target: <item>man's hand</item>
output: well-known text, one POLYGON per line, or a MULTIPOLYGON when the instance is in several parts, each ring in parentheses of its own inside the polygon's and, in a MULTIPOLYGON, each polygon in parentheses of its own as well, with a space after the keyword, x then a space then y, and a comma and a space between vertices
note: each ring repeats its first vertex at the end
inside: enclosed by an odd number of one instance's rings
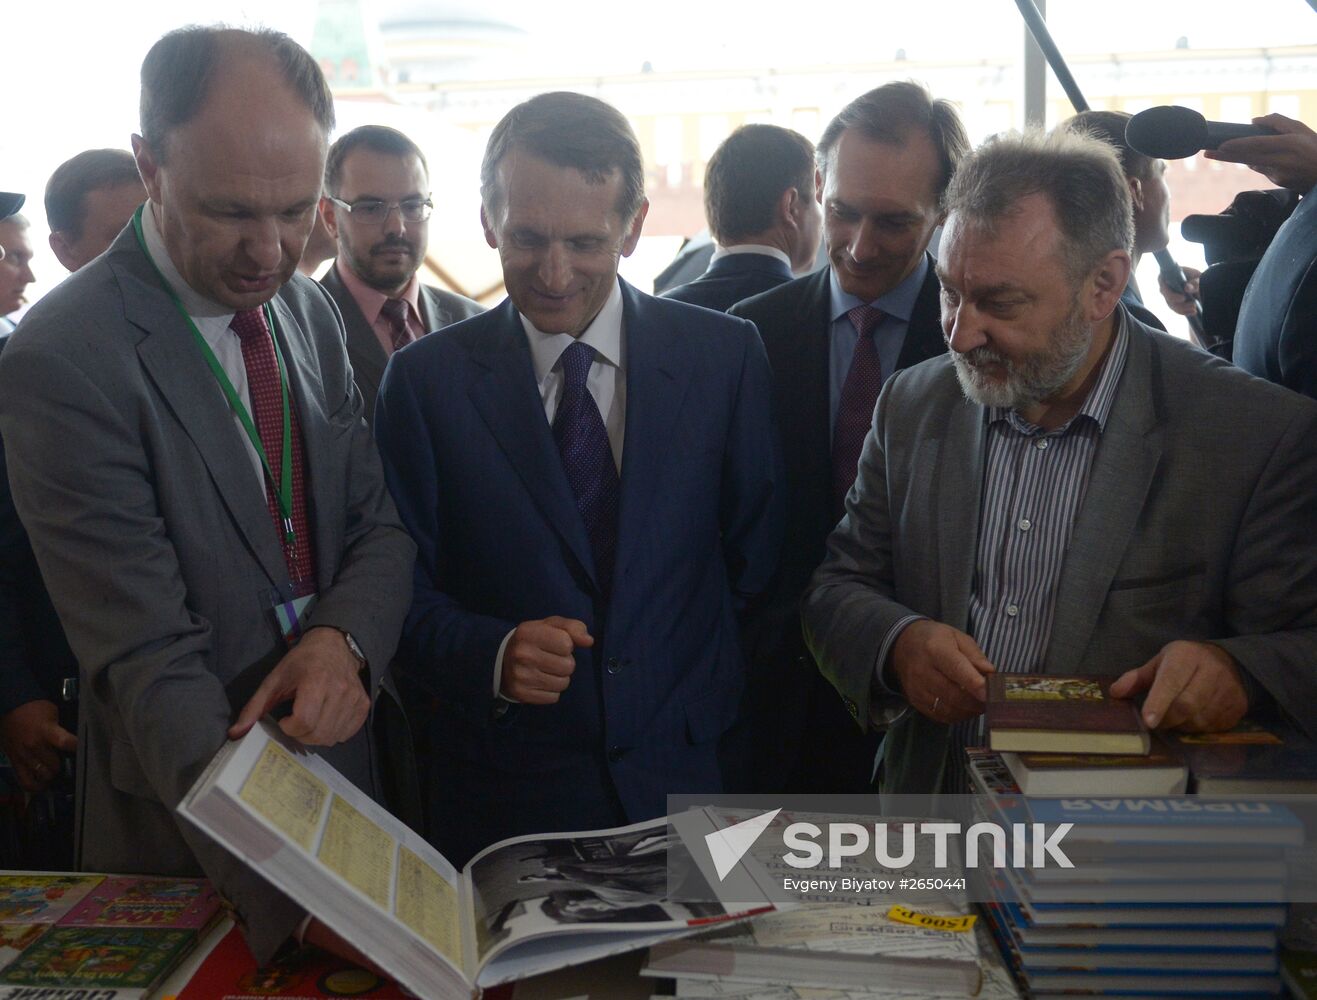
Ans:
POLYGON ((987 693, 986 676, 996 671, 972 637, 950 626, 929 620, 919 620, 908 625, 898 636, 889 653, 890 666, 907 702, 918 711, 937 722, 948 724, 972 718, 983 713, 987 693))
POLYGON ((1160 291, 1168 306, 1176 313, 1183 316, 1191 316, 1196 314, 1196 304, 1194 300, 1199 294, 1199 280, 1202 272, 1192 267, 1181 267, 1185 277, 1184 292, 1176 292, 1168 285, 1164 277, 1159 274, 1158 282, 1160 291))
POLYGON ((59 774, 60 754, 77 752, 77 737, 59 725, 57 707, 52 701, 38 700, 23 704, 0 717, 0 745, 12 763, 21 787, 30 794, 41 791, 59 774))
POLYGON ((307 745, 332 746, 354 736, 368 717, 370 698, 359 677, 361 663, 351 651, 342 633, 333 628, 317 627, 309 630, 269 673, 244 708, 227 735, 233 740, 245 735, 255 723, 277 705, 292 698, 293 712, 278 723, 285 734, 307 745))
POLYGON ((1110 694, 1117 698, 1129 698, 1144 690, 1148 691, 1142 714, 1148 728, 1183 730, 1190 732, 1219 732, 1232 728, 1247 712, 1248 701, 1239 666, 1225 650, 1211 643, 1187 641, 1175 641, 1168 644, 1145 664, 1122 675, 1111 685, 1110 694))
POLYGON ((1244 164, 1265 176, 1275 184, 1302 195, 1317 187, 1317 133, 1301 122, 1275 113, 1253 119, 1253 124, 1268 127, 1281 134, 1239 138, 1226 141, 1217 149, 1203 151, 1207 159, 1244 164))
POLYGON ((507 699, 528 704, 554 704, 568 686, 575 668, 574 649, 591 647, 594 642, 583 622, 552 615, 547 619, 524 622, 517 626, 504 650, 501 674, 500 693, 507 699))

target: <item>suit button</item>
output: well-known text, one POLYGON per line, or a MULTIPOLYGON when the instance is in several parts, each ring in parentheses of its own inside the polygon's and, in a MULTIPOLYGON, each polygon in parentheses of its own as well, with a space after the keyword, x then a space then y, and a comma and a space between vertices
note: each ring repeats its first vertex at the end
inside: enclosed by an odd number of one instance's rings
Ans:
POLYGON ((849 699, 846 699, 846 707, 853 718, 858 718, 858 708, 855 702, 849 699))
POLYGON ((617 657, 610 657, 606 662, 606 670, 610 675, 614 675, 620 672, 623 668, 623 664, 617 657))
POLYGON ((621 760, 626 751, 622 748, 617 746, 611 746, 607 752, 607 758, 610 763, 615 763, 621 760))

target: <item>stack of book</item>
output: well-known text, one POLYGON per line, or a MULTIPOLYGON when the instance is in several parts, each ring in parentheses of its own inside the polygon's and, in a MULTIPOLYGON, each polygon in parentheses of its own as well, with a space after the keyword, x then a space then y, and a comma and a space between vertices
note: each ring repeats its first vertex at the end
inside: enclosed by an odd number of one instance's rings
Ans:
POLYGON ((1303 842, 1302 823, 1284 807, 1268 803, 1156 798, 1025 798, 1001 754, 990 749, 969 749, 968 768, 984 818, 1005 824, 1043 824, 1046 832, 1074 822, 1064 839, 1064 852, 1075 867, 1006 868, 984 876, 989 922, 1008 964, 1031 997, 1073 993, 1173 997, 1259 997, 1279 994, 1278 932, 1286 917, 1286 849, 1303 842))
POLYGON ((0 877, 0 996, 76 996, 123 1000, 148 995, 193 948, 222 912, 219 899, 207 882, 196 879, 7 873, 0 877))
MULTIPOLYGON (((821 875, 818 886, 804 893, 801 904, 729 929, 652 946, 643 974, 675 979, 680 997, 735 997, 741 1000, 790 1000, 797 997, 890 1000, 919 997, 1011 999, 1019 995, 984 927, 969 905, 962 870, 934 867, 929 843, 919 842, 912 863, 895 873, 880 867, 872 853, 848 858, 839 866, 804 872, 785 865, 780 848, 783 831, 792 823, 849 822, 872 827, 875 817, 820 815, 780 810, 749 852, 757 867, 775 880, 821 875), (933 890, 898 892, 876 886, 879 875, 938 885, 933 890), (874 885, 873 892, 855 886, 874 885)), ((710 809, 722 828, 749 820, 752 815, 733 809, 710 809)), ((896 856, 902 820, 883 817, 888 826, 888 849, 896 856)))

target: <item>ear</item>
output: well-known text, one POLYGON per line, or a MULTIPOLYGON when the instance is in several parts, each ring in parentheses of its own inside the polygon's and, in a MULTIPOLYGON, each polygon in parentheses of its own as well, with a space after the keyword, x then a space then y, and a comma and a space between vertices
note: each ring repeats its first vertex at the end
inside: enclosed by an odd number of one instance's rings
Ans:
POLYGON ((1141 179, 1136 177, 1131 177, 1127 179, 1131 195, 1133 209, 1136 214, 1144 209, 1144 193, 1141 179))
POLYGON ((160 175, 160 167, 150 147, 142 136, 133 133, 131 137, 131 146, 140 176, 146 189, 149 200, 158 204, 161 202, 160 193, 161 180, 160 175))
POLYGON ((482 204, 480 211, 480 218, 486 241, 488 246, 494 249, 498 249, 498 239, 494 229, 489 219, 485 206, 482 204))
POLYGON ((50 232, 49 239, 49 245, 61 265, 71 272, 77 270, 76 259, 70 248, 63 232, 50 232))
POLYGON ((643 199, 641 205, 631 223, 622 244, 621 253, 622 257, 629 257, 635 249, 638 243, 649 206, 648 199, 643 199))
POLYGON ((1095 323, 1104 319, 1114 311, 1127 284, 1132 270, 1131 256, 1124 250, 1112 250, 1091 273, 1090 282, 1089 321, 1095 323))
POLYGON ((338 206, 327 195, 320 198, 318 209, 327 231, 336 241, 339 235, 337 215, 338 206))
POLYGON ((793 230, 799 228, 800 216, 802 205, 802 195, 794 186, 783 191, 778 200, 776 207, 776 217, 779 224, 793 230))
POLYGON ((821 205, 823 202, 824 180, 822 171, 816 167, 815 174, 815 198, 821 205))

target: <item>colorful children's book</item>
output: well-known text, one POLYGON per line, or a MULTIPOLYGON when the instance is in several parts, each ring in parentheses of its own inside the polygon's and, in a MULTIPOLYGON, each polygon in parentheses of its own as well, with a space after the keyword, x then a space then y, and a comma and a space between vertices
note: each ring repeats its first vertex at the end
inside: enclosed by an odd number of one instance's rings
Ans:
POLYGON ((163 927, 186 930, 202 930, 220 913, 221 904, 218 896, 208 882, 202 879, 130 877, 110 876, 92 889, 60 922, 63 926, 118 926, 163 927))
POLYGON ((0 986, 55 987, 90 989, 148 990, 162 979, 195 942, 195 931, 146 928, 57 927, 52 928, 0 973, 0 986))
POLYGON ((0 874, 0 923, 34 923, 51 924, 57 922, 77 904, 105 877, 100 875, 17 873, 0 874))

